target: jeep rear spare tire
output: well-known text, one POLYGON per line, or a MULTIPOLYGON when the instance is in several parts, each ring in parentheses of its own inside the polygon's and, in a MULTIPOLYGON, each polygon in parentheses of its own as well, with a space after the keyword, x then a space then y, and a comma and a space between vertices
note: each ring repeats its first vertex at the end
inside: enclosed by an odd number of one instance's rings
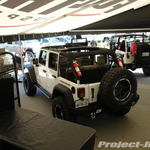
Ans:
POLYGON ((104 75, 101 81, 99 93, 100 95, 100 101, 101 101, 110 108, 115 109, 121 109, 127 106, 131 105, 132 102, 134 97, 136 96, 137 85, 137 81, 133 73, 130 71, 126 69, 117 67, 110 70, 104 75))
POLYGON ((36 93, 36 88, 33 83, 32 83, 30 78, 29 73, 25 73, 23 79, 24 90, 26 94, 26 95, 31 96, 35 95, 36 93))

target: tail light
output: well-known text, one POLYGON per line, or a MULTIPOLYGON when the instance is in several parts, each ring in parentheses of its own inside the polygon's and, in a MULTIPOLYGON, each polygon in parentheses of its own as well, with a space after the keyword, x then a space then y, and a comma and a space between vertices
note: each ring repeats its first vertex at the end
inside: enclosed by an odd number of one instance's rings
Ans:
POLYGON ((78 97, 81 98, 85 97, 85 88, 78 88, 78 97))

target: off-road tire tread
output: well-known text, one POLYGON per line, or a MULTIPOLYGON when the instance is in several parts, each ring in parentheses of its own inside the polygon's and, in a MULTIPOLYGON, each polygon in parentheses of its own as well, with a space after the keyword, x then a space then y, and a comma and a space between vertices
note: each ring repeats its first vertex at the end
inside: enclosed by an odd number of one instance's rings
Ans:
MULTIPOLYGON (((135 75, 130 71, 123 68, 116 67, 118 68, 113 68, 107 72, 106 73, 103 77, 101 81, 101 83, 99 89, 100 101, 101 101, 109 107, 114 109, 118 107, 120 107, 115 104, 115 103, 112 102, 109 96, 108 88, 110 87, 110 82, 119 74, 124 74, 126 72, 130 72, 130 75, 133 76, 135 75)), ((134 78, 135 86, 133 97, 135 97, 137 89, 137 81, 135 77, 134 78)))
POLYGON ((60 106, 63 112, 64 117, 64 121, 65 120, 72 122, 76 122, 76 116, 69 111, 67 107, 67 104, 65 100, 64 96, 58 96, 54 98, 52 105, 52 109, 53 117, 55 117, 54 112, 53 113, 56 104, 60 106))
POLYGON ((25 77, 28 83, 28 89, 25 89, 25 84, 24 87, 25 92, 28 96, 32 96, 36 94, 36 88, 33 83, 32 83, 30 78, 29 73, 25 73, 24 75, 23 82, 24 84, 24 79, 25 77))

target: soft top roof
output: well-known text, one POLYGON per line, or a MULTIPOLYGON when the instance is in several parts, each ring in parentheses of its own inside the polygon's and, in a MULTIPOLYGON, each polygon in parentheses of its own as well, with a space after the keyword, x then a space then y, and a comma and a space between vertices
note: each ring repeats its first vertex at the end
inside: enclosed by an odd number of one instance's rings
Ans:
MULTIPOLYGON (((90 55, 103 54, 103 55, 107 54, 112 56, 114 60, 116 57, 116 56, 115 52, 109 49, 102 48, 96 49, 97 48, 93 49, 87 49, 90 51, 86 52, 81 52, 71 53, 67 53, 63 51, 61 53, 62 56, 65 56, 69 59, 67 60, 72 60, 76 58, 77 57, 90 55)), ((82 48, 81 50, 83 50, 82 48)))
POLYGON ((94 47, 86 46, 82 46, 78 45, 71 47, 67 47, 64 45, 60 46, 56 46, 42 47, 42 49, 53 50, 53 51, 57 51, 61 52, 61 51, 65 52, 70 51, 74 51, 87 50, 87 49, 91 51, 91 50, 95 50, 106 49, 104 48, 94 47))
POLYGON ((116 56, 115 52, 109 49, 97 47, 84 46, 81 46, 77 47, 72 47, 64 48, 66 47, 58 49, 57 48, 51 49, 51 47, 44 47, 41 49, 51 50, 55 52, 59 52, 62 56, 64 56, 68 58, 68 60, 71 59, 73 59, 80 56, 92 55, 101 54, 106 54, 111 55, 115 60, 116 56), (90 50, 86 52, 81 52, 81 50, 90 50), (76 51, 75 53, 71 51, 76 51))

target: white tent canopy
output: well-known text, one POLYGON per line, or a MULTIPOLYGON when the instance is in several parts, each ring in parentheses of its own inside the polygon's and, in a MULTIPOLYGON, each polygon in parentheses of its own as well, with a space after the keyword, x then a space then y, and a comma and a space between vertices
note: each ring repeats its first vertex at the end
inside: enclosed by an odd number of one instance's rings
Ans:
POLYGON ((150 0, 60 0, 4 0, 0 0, 0 16, 1 20, 0 27, 0 42, 8 41, 17 39, 19 34, 21 36, 21 40, 26 39, 32 39, 41 37, 42 38, 46 37, 64 35, 68 31, 99 21, 101 21, 105 19, 132 9, 136 10, 142 7, 150 4, 150 0))

